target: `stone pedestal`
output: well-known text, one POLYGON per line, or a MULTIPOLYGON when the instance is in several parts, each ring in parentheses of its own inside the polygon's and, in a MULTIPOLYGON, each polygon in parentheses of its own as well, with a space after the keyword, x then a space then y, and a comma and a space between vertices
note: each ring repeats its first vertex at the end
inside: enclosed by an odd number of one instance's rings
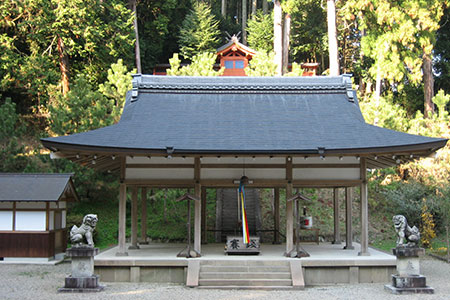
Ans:
POLYGON ((97 248, 86 246, 82 246, 78 247, 73 247, 66 250, 66 255, 72 259, 72 274, 65 278, 65 287, 58 289, 58 292, 97 292, 101 291, 105 288, 99 284, 99 277, 93 274, 94 272, 94 256, 99 253, 97 248))
POLYGON ((425 253, 424 249, 414 246, 399 246, 396 248, 392 249, 397 258, 397 275, 392 275, 392 285, 386 285, 385 289, 395 294, 420 293, 425 293, 429 294, 434 293, 434 289, 426 285, 426 277, 420 274, 420 262, 419 257, 425 253))

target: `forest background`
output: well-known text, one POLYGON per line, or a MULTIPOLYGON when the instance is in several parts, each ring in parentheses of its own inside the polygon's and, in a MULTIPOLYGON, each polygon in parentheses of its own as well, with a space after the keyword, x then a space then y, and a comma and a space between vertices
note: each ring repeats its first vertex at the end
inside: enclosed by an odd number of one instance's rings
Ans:
MULTIPOLYGON (((83 214, 94 211, 99 214, 97 242, 102 247, 116 243, 117 223, 118 175, 110 172, 99 172, 62 160, 51 160, 48 151, 42 147, 39 138, 81 132, 113 124, 119 120, 126 91, 131 87, 131 74, 136 72, 151 74, 156 64, 171 64, 167 74, 215 76, 222 72, 213 69, 216 48, 226 43, 230 35, 239 35, 243 43, 259 51, 246 73, 255 76, 301 75, 300 63, 318 62, 320 75, 352 74, 362 110, 368 123, 414 134, 450 138, 449 116, 450 96, 450 12, 447 0, 349 0, 345 1, 323 0, 204 0, 9 0, 0 2, 0 172, 72 172, 81 202, 72 205, 68 221, 78 223, 83 214), (287 62, 292 63, 292 73, 287 73, 287 62)), ((411 223, 421 227, 423 245, 439 252, 447 252, 445 233, 450 223, 450 150, 448 145, 433 157, 385 170, 370 170, 370 236, 372 245, 388 248, 392 245, 391 215, 404 213, 411 223)), ((184 240, 186 208, 179 206, 173 200, 184 191, 155 189, 152 193, 148 235, 153 240, 184 240)), ((316 200, 310 209, 325 236, 332 231, 332 210, 331 198, 326 190, 303 190, 316 200)), ((272 227, 271 192, 265 189, 262 193, 263 218, 266 227, 272 227)), ((208 210, 214 219, 215 191, 208 191, 208 210)), ((355 213, 355 229, 359 221, 355 213)))

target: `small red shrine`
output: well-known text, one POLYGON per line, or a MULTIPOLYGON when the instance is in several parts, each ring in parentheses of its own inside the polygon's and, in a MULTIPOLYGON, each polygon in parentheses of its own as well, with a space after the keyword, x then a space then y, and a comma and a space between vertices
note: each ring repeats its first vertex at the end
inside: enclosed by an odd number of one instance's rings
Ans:
POLYGON ((233 36, 228 43, 217 49, 216 55, 218 60, 220 61, 220 67, 223 67, 225 70, 222 76, 247 76, 245 72, 245 68, 247 67, 249 62, 257 52, 239 42, 237 37, 233 36))
MULTIPOLYGON (((253 57, 257 54, 256 50, 250 48, 239 42, 238 36, 233 35, 228 43, 218 48, 216 52, 217 59, 213 69, 218 70, 223 67, 225 72, 220 76, 246 76, 245 69, 253 57)), ((307 62, 300 65, 304 71, 302 76, 317 76, 318 63, 307 62)), ((166 70, 170 68, 170 64, 157 64, 153 70, 153 75, 167 75, 166 70)), ((291 70, 291 64, 288 65, 288 70, 291 70)), ((180 65, 184 66, 185 64, 180 65)))

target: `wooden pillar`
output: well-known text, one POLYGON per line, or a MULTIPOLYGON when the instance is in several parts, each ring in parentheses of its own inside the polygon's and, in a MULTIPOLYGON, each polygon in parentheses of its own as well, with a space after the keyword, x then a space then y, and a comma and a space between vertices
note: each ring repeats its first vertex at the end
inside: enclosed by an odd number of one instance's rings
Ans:
POLYGON ((280 193, 279 188, 274 188, 274 239, 273 244, 280 244, 280 236, 279 232, 280 228, 280 193))
POLYGON ((131 244, 128 249, 139 249, 139 247, 137 243, 138 229, 138 187, 134 186, 133 185, 132 190, 131 217, 131 244))
MULTIPOLYGON (((286 201, 286 256, 293 250, 293 227, 294 223, 293 212, 293 201, 286 201)), ((287 182, 286 187, 286 200, 292 197, 293 192, 292 177, 293 172, 292 167, 292 157, 286 157, 286 178, 287 182)))
POLYGON ((143 187, 142 189, 141 187, 141 239, 140 243, 144 244, 148 244, 147 239, 147 188, 143 187))
POLYGON ((202 237, 202 242, 203 244, 207 244, 207 227, 206 216, 207 218, 206 209, 206 202, 207 200, 206 187, 201 187, 201 217, 202 237))
POLYGON ((127 195, 126 190, 127 188, 124 182, 125 176, 125 166, 126 158, 122 156, 121 161, 120 181, 119 194, 119 217, 118 224, 119 228, 118 237, 118 250, 115 256, 127 256, 128 254, 126 251, 126 201, 127 195))
POLYGON ((361 256, 366 256, 370 255, 368 251, 368 198, 367 175, 366 160, 363 156, 360 160, 360 177, 362 181, 360 191, 360 199, 361 205, 360 209, 361 229, 361 252, 358 254, 361 256))
POLYGON ((346 246, 343 248, 347 250, 352 250, 355 248, 352 244, 352 188, 348 187, 346 188, 345 189, 345 200, 346 200, 345 204, 346 210, 346 246))
POLYGON ((334 187, 333 192, 333 196, 334 216, 334 237, 333 244, 341 244, 340 230, 339 221, 340 217, 339 212, 339 189, 334 187))
MULTIPOLYGON (((201 201, 195 201, 194 214, 194 250, 201 254, 201 201)), ((195 157, 194 169, 195 189, 194 193, 197 198, 201 199, 202 191, 200 181, 200 157, 195 157)))

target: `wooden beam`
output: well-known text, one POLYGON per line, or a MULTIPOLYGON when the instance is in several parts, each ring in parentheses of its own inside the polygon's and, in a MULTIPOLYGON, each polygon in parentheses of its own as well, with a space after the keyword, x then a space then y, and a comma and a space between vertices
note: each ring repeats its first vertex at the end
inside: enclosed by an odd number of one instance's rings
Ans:
POLYGON ((121 165, 120 174, 119 200, 119 208, 118 225, 119 229, 118 236, 118 251, 116 252, 116 256, 127 256, 128 254, 126 251, 126 213, 127 187, 124 182, 126 169, 125 171, 125 157, 120 157, 120 167, 121 165))
POLYGON ((207 199, 206 187, 201 186, 201 217, 202 237, 202 242, 203 244, 207 244, 207 213, 206 209, 207 199))
POLYGON ((360 190, 361 204, 360 210, 361 230, 361 252, 358 254, 361 256, 369 256, 368 245, 368 199, 367 173, 366 160, 365 158, 361 158, 360 176, 362 181, 360 190))
POLYGON ((279 188, 275 188, 273 189, 274 195, 273 193, 274 199, 273 197, 274 216, 273 214, 274 220, 274 237, 273 244, 280 244, 280 233, 279 235, 280 227, 280 192, 279 188))
MULTIPOLYGON (((286 201, 286 256, 293 250, 293 227, 294 223, 293 208, 293 202, 286 201)), ((286 178, 287 182, 286 187, 286 199, 292 198, 293 193, 293 188, 292 177, 293 179, 292 157, 288 156, 286 159, 286 178)))
POLYGON ((50 210, 50 203, 48 202, 46 202, 46 231, 49 231, 49 226, 50 210))
POLYGON ((293 168, 295 169, 300 168, 313 168, 311 169, 318 168, 356 168, 354 169, 358 168, 359 170, 359 164, 293 164, 293 168))
POLYGON ((13 208, 12 209, 13 213, 12 218, 12 231, 15 231, 16 229, 16 203, 14 200, 13 204, 13 208))
POLYGON ((334 216, 334 239, 332 243, 335 244, 341 244, 339 220, 340 219, 339 210, 339 192, 338 188, 334 188, 333 191, 333 196, 334 216))
POLYGON ((131 244, 128 249, 139 249, 138 242, 137 244, 138 228, 138 187, 134 186, 132 188, 132 194, 131 201, 132 199, 131 206, 131 244))
MULTIPOLYGON (((201 254, 201 205, 202 205, 201 201, 195 201, 194 206, 194 250, 201 254)), ((194 164, 195 166, 194 173, 195 187, 194 185, 195 192, 195 196, 201 200, 202 189, 201 188, 200 179, 201 169, 200 162, 200 158, 196 156, 194 164)))
POLYGON ((347 187, 346 189, 345 187, 345 194, 346 206, 345 204, 346 210, 346 246, 343 248, 347 250, 352 250, 355 248, 352 244, 352 188, 347 187))
POLYGON ((147 189, 148 188, 144 187, 141 190, 141 243, 143 244, 147 244, 147 209, 148 205, 147 200, 147 189))
POLYGON ((126 190, 126 184, 124 183, 120 183, 119 192, 119 223, 118 246, 118 250, 116 254, 116 256, 127 256, 128 254, 126 251, 126 199, 127 195, 126 190))

